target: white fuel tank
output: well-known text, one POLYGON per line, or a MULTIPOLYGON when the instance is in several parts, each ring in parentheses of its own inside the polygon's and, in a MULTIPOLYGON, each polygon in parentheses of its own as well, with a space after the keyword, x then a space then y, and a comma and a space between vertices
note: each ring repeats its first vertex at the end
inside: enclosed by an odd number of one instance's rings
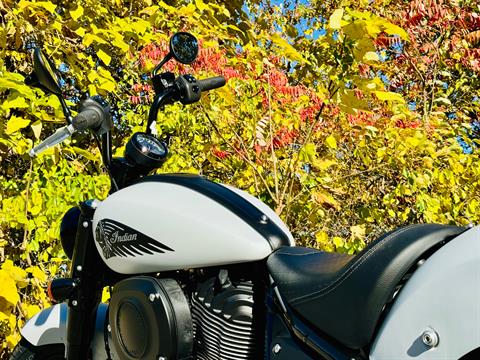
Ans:
POLYGON ((140 182, 118 191, 99 204, 95 212, 93 223, 95 243, 102 258, 113 271, 124 274, 136 274, 205 267, 253 261, 264 259, 274 250, 281 246, 294 246, 293 238, 286 226, 269 207, 249 194, 229 186, 218 184, 196 175, 153 175, 145 178, 140 182))

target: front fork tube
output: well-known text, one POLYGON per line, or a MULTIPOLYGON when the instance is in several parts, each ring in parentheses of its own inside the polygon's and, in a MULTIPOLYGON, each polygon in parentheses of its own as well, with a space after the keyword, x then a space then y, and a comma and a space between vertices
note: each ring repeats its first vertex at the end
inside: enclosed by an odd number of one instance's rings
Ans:
POLYGON ((76 288, 68 303, 67 332, 67 360, 83 360, 91 358, 90 349, 91 342, 95 329, 95 321, 98 304, 100 303, 103 286, 101 274, 99 270, 100 259, 95 247, 92 228, 92 223, 94 211, 93 202, 87 201, 80 205, 81 213, 77 230, 72 262, 71 277, 75 280, 76 288))

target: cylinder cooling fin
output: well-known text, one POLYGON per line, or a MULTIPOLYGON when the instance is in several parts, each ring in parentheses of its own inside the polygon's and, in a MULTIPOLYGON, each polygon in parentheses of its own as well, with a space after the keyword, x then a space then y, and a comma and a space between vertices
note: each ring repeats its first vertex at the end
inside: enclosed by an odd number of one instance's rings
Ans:
POLYGON ((253 287, 251 282, 230 283, 218 290, 217 278, 212 278, 205 281, 198 286, 192 297, 192 310, 193 326, 195 337, 194 353, 197 360, 230 360, 253 359, 255 355, 255 338, 253 326, 253 287))
POLYGON ((117 353, 122 360, 132 360, 137 359, 156 360, 160 358, 169 359, 191 359, 193 347, 193 324, 189 304, 185 295, 177 281, 173 279, 161 279, 145 276, 140 276, 127 279, 117 283, 112 292, 109 311, 109 320, 111 328, 113 344, 117 353))

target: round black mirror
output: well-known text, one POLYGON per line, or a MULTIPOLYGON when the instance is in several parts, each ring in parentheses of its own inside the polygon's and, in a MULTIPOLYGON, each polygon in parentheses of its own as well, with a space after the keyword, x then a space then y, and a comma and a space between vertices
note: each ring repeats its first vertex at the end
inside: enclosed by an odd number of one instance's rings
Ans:
POLYGON ((38 81, 41 86, 52 93, 57 95, 61 95, 61 89, 59 84, 59 80, 54 70, 54 66, 48 57, 44 55, 38 46, 34 51, 34 71, 38 81))
POLYGON ((171 37, 170 42, 170 52, 177 61, 184 64, 189 64, 193 62, 196 58, 198 54, 198 42, 196 38, 191 34, 184 32, 178 32, 171 37))

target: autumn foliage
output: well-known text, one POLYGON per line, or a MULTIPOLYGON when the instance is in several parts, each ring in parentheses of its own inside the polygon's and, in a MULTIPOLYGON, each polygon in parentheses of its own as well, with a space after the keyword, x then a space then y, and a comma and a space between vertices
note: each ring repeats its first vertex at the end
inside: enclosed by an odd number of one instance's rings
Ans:
POLYGON ((104 199, 110 186, 95 145, 89 134, 82 134, 31 161, 26 151, 65 123, 58 100, 24 84, 24 77, 32 71, 31 51, 39 45, 53 60, 61 76, 63 93, 72 108, 86 95, 101 94, 113 106, 115 156, 122 156, 125 143, 134 132, 143 130, 153 92, 149 73, 168 51, 168 37, 177 31, 190 31, 200 39, 200 56, 190 67, 170 61, 163 69, 176 74, 189 72, 200 78, 223 74, 228 80, 227 86, 203 96, 201 102, 192 106, 168 105, 159 115, 156 125, 159 137, 168 142, 171 154, 159 172, 193 172, 244 189, 270 205, 289 226, 298 244, 317 247, 323 250, 355 253, 384 231, 407 223, 428 222, 466 224, 480 220, 479 114, 480 110, 480 10, 474 1, 458 4, 441 0, 332 2, 318 1, 298 2, 296 6, 280 6, 268 1, 236 2, 123 0, 31 1, 0 1, 0 120, 0 201, 0 350, 5 358, 20 338, 18 330, 27 318, 50 304, 44 293, 48 279, 66 274, 69 264, 58 240, 60 220, 65 211, 79 202, 91 198, 104 199))

